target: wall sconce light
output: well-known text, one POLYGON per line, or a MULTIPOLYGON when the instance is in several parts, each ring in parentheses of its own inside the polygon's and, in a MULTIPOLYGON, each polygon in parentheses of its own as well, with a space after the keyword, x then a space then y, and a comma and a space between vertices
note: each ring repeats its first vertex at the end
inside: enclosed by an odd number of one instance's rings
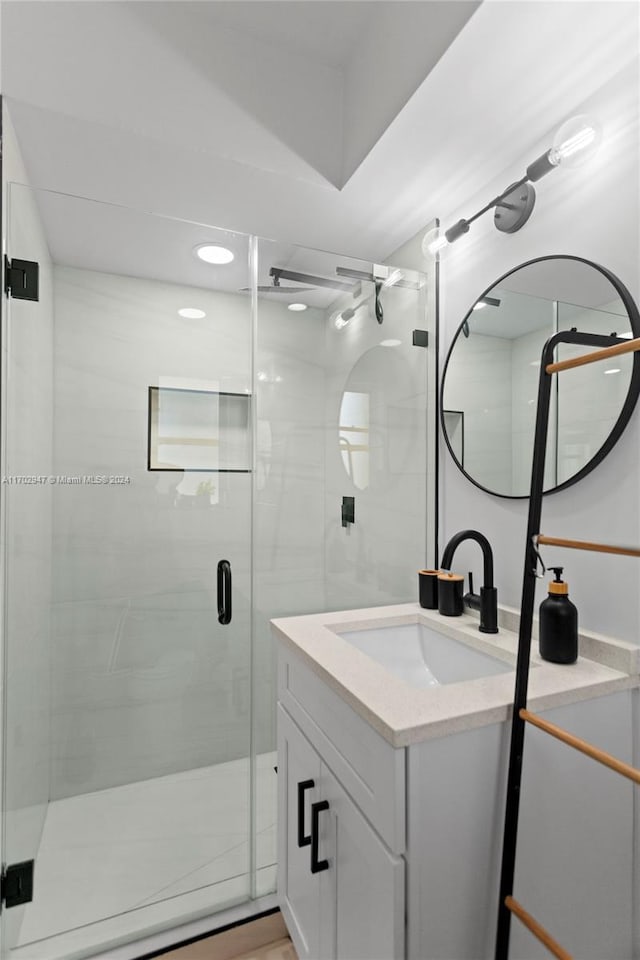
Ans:
POLYGON ((589 160, 598 149, 601 138, 600 126, 591 118, 583 114, 569 119, 557 130, 552 146, 526 168, 525 176, 513 183, 470 218, 460 220, 440 235, 438 229, 429 231, 424 237, 422 246, 424 255, 435 255, 446 246, 453 243, 469 231, 471 223, 494 207, 494 226, 501 232, 514 233, 526 223, 534 208, 536 196, 533 184, 559 166, 573 168, 589 160))

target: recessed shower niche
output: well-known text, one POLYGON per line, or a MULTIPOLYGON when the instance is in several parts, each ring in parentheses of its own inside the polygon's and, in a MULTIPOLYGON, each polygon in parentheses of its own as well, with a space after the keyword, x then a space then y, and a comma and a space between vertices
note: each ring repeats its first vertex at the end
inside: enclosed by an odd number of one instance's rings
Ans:
POLYGON ((183 387, 151 387, 149 392, 148 470, 181 470, 210 472, 249 472, 251 468, 251 396, 246 394, 223 392, 211 389, 191 389, 183 387))

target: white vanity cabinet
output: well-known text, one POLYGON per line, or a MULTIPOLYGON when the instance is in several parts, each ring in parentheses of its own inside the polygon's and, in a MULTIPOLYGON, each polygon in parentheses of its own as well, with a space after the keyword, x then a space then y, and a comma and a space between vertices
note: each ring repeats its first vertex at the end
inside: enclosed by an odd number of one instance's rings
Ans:
POLYGON ((285 920, 301 960, 402 960, 405 955, 405 859, 391 849, 375 828, 376 822, 395 846, 405 846, 389 809, 390 794, 399 785, 397 753, 401 755, 402 794, 393 796, 393 807, 404 808, 404 751, 396 751, 363 723, 365 739, 359 744, 362 720, 333 694, 295 660, 287 659, 280 664, 286 678, 278 707, 279 856, 279 899, 285 920), (332 710, 328 733, 316 724, 313 716, 326 708, 332 710), (372 826, 348 788, 366 798, 372 826), (379 753, 387 759, 377 769, 379 753), (385 783, 380 774, 392 777, 385 783))
MULTIPOLYGON (((368 704, 363 695, 367 658, 355 655, 350 663, 335 634, 314 632, 319 616, 275 622, 279 643, 278 678, 279 902, 300 960, 490 960, 494 946, 510 727, 503 688, 512 688, 512 674, 416 692, 372 669, 368 704), (311 833, 315 834, 321 869, 313 873, 311 833), (390 736, 374 728, 385 712, 390 736), (455 695, 456 699, 445 724, 441 715, 455 695), (421 717, 421 726, 410 726, 412 714, 421 717)), ((621 960, 632 955, 638 880, 633 871, 633 789, 630 783, 533 728, 527 732, 514 896, 574 955, 584 960, 621 960)), ((533 688, 556 687, 535 710, 553 722, 627 762, 633 762, 633 700, 637 678, 582 658, 576 667, 533 665, 533 688), (581 695, 558 702, 557 687, 583 684, 581 695)), ((547 953, 516 920, 512 926, 511 955, 519 960, 537 960, 547 953)))

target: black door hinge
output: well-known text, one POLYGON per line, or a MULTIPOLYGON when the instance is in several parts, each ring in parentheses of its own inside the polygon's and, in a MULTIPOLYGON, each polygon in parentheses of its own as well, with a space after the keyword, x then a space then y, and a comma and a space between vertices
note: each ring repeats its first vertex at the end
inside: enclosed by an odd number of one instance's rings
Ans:
POLYGON ((10 260, 5 255, 5 293, 12 298, 33 301, 39 301, 39 263, 32 261, 17 259, 10 260))
POLYGON ((10 908, 33 901, 33 895, 34 859, 9 865, 3 867, 1 878, 1 899, 3 907, 10 908))

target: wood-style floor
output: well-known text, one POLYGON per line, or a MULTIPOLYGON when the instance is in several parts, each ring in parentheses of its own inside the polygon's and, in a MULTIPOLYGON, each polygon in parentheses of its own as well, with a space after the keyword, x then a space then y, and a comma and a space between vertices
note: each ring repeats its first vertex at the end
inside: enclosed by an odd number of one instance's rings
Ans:
POLYGON ((298 960, 297 956, 283 921, 281 913, 278 913, 241 925, 162 955, 158 960, 298 960))

